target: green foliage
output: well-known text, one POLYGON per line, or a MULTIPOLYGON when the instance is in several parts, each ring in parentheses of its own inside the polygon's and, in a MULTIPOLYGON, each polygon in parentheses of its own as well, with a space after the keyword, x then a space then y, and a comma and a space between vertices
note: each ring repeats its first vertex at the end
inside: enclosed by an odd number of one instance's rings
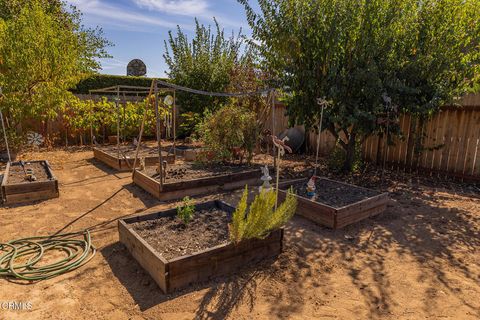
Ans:
MULTIPOLYGON (((145 77, 123 76, 115 75, 93 74, 81 80, 71 91, 77 94, 88 94, 90 90, 99 89, 119 85, 124 85, 146 87, 150 87, 153 79, 145 77)), ((159 79, 165 81, 170 81, 167 79, 159 79)))
MULTIPOLYGON (((344 168, 344 164, 346 160, 346 151, 337 145, 336 145, 333 150, 328 156, 327 161, 328 169, 334 172, 341 172, 344 168)), ((354 157, 352 165, 351 172, 358 173, 362 168, 364 164, 362 156, 361 145, 357 143, 356 146, 354 157)))
MULTIPOLYGON (((168 74, 174 83, 193 88, 208 91, 215 91, 220 92, 225 90, 229 83, 229 73, 237 57, 238 51, 240 44, 239 40, 225 38, 223 31, 215 20, 216 34, 212 34, 211 28, 200 24, 195 20, 196 25, 195 36, 192 42, 190 43, 185 33, 178 27, 175 38, 170 30, 169 35, 168 46, 165 41, 166 52, 164 56, 166 62, 170 69, 168 74)), ((185 111, 192 111, 202 115, 206 108, 215 108, 227 101, 227 98, 220 98, 196 95, 186 93, 178 95, 178 101, 185 111)))
POLYGON ((253 156, 253 152, 257 138, 258 133, 255 113, 241 107, 230 105, 220 109, 206 118, 198 130, 207 150, 215 156, 214 160, 229 161, 233 159, 235 149, 239 148, 246 153, 248 163, 253 156))
POLYGON ((6 116, 11 127, 19 130, 21 124, 27 119, 52 119, 74 96, 67 90, 74 86, 82 77, 100 67, 97 58, 106 57, 104 47, 109 43, 102 38, 101 30, 85 30, 81 25, 80 14, 77 10, 68 11, 57 1, 24 0, 26 1, 0 1, 0 8, 11 8, 8 12, 4 11, 0 20, 0 85, 3 89, 4 97, 0 103, 0 107, 6 116), (12 5, 16 3, 23 5, 17 7, 12 5))
MULTIPOLYGON (((26 141, 26 139, 25 135, 24 135, 17 133, 17 131, 10 128, 6 128, 6 133, 8 141, 8 145, 10 150, 12 153, 17 152, 22 149, 26 141)), ((3 133, 0 133, 0 151, 2 150, 6 150, 6 146, 4 138, 3 133)))
MULTIPOLYGON (((62 112, 64 123, 71 133, 82 134, 92 129, 94 134, 99 132, 104 128, 109 133, 117 133, 117 117, 119 117, 120 123, 120 133, 122 137, 129 138, 136 137, 139 131, 139 127, 142 120, 145 108, 148 108, 144 134, 151 135, 154 133, 155 125, 155 114, 152 106, 147 106, 147 100, 136 102, 126 102, 125 105, 119 103, 119 109, 117 114, 116 106, 114 102, 110 101, 104 97, 99 101, 72 99, 62 112)), ((164 111, 162 108, 161 117, 164 111)))
MULTIPOLYGON (((193 40, 189 41, 186 34, 178 27, 176 36, 170 30, 168 42, 165 41, 166 52, 164 57, 169 69, 168 76, 176 84, 200 90, 215 92, 225 92, 230 83, 230 74, 232 69, 241 58, 240 50, 242 43, 240 36, 227 38, 215 19, 215 28, 212 32, 211 27, 202 25, 195 19, 196 28, 193 40)), ((228 98, 206 96, 187 93, 179 93, 177 97, 179 104, 185 112, 194 112, 201 117, 207 108, 214 111, 227 102, 228 98)))
POLYGON ((384 130, 384 125, 376 121, 385 115, 385 103, 382 95, 386 94, 398 108, 397 112, 405 111, 421 117, 430 115, 438 110, 440 106, 471 90, 478 89, 480 73, 480 4, 478 0, 395 0, 391 1, 379 0, 366 1, 344 0, 258 0, 261 12, 256 13, 249 4, 249 0, 239 0, 245 7, 255 42, 261 44, 256 47, 261 55, 266 69, 288 93, 286 98, 290 120, 311 127, 319 121, 321 109, 317 104, 317 98, 324 98, 331 106, 325 110, 323 127, 340 139, 339 144, 346 152, 345 170, 350 170, 353 164, 355 144, 373 133, 384 130))
POLYGON ((197 134, 195 133, 199 131, 198 128, 199 125, 202 121, 202 117, 198 114, 194 112, 187 112, 180 115, 182 120, 179 127, 179 136, 182 137, 190 136, 193 134, 197 134))
POLYGON ((248 188, 246 185, 244 192, 233 215, 231 224, 229 225, 230 231, 230 238, 232 242, 237 243, 243 240, 254 238, 261 239, 267 237, 270 232, 283 226, 292 218, 296 210, 297 204, 297 199, 293 193, 293 189, 290 189, 287 194, 286 200, 275 209, 276 194, 274 190, 268 191, 263 191, 256 196, 249 209, 247 204, 248 194, 248 188))
POLYGON ((195 210, 195 206, 192 201, 188 196, 187 196, 183 198, 182 205, 177 207, 177 217, 186 225, 190 222, 193 217, 195 210))

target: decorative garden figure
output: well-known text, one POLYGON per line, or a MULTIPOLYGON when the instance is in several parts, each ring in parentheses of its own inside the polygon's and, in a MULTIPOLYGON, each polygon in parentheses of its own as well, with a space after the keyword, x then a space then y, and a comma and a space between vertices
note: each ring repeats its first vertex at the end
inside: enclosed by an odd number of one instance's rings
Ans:
POLYGON ((266 165, 262 168, 261 168, 263 175, 260 179, 264 182, 263 183, 259 188, 259 192, 265 191, 267 192, 271 190, 272 188, 270 184, 270 182, 272 179, 272 178, 269 174, 269 170, 267 165, 266 165))

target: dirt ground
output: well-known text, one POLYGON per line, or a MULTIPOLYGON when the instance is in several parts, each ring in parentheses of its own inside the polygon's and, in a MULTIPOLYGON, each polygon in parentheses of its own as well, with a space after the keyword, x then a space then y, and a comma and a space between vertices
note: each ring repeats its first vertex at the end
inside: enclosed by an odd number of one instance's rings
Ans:
MULTIPOLYGON (((0 307, 0 319, 208 319, 454 319, 480 319, 480 198, 478 186, 433 179, 419 179, 413 174, 389 172, 388 179, 380 180, 380 172, 372 171, 362 176, 344 177, 344 180, 380 190, 390 190, 391 200, 385 213, 337 231, 318 226, 300 217, 295 217, 286 228, 285 251, 276 259, 266 261, 259 266, 249 266, 241 273, 199 285, 174 294, 165 295, 118 241, 116 219, 137 213, 154 211, 168 207, 175 207, 175 203, 161 203, 133 185, 129 173, 117 173, 92 159, 92 152, 87 150, 72 150, 26 154, 23 159, 48 159, 60 183, 60 198, 27 205, 0 208, 0 242, 22 237, 54 233, 60 230, 68 232, 94 227, 93 240, 99 251, 92 261, 80 269, 53 279, 26 285, 0 279, 0 303, 11 301, 32 303, 31 310, 10 311, 0 307)), ((284 160, 283 164, 291 167, 285 176, 300 174, 311 164, 308 160, 284 160)), ((234 194, 214 195, 196 199, 222 198, 235 203, 242 190, 234 194)), ((322 169, 320 175, 333 176, 322 169)))

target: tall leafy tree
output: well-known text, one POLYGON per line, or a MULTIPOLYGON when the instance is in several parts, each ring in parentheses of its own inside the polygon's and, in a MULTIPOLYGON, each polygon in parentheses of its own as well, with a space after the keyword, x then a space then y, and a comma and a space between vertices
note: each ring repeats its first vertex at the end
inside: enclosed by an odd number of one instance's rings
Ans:
MULTIPOLYGON (((226 37, 216 20, 214 28, 201 24, 195 19, 196 28, 194 38, 191 41, 179 26, 175 35, 170 31, 168 42, 165 41, 166 52, 164 58, 169 68, 168 75, 173 82, 180 85, 196 89, 213 92, 225 92, 230 84, 232 71, 242 58, 241 50, 243 41, 240 35, 236 36, 226 37)), ((215 111, 229 99, 184 93, 178 93, 178 100, 184 111, 202 115, 206 110, 215 111)))
POLYGON ((23 121, 31 118, 44 119, 53 118, 71 97, 68 89, 73 87, 82 78, 88 74, 100 68, 97 58, 108 56, 104 48, 110 43, 102 37, 101 30, 84 29, 81 25, 80 13, 74 8, 66 8, 63 2, 52 0, 0 0, 0 85, 3 89, 4 96, 0 103, 0 108, 6 113, 11 127, 18 130, 23 121))
POLYGON ((315 0, 258 0, 260 12, 255 12, 248 0, 238 0, 245 8, 250 25, 265 67, 287 92, 288 113, 293 121, 312 127, 318 122, 321 108, 317 104, 318 97, 327 101, 329 106, 325 111, 323 128, 327 129, 339 139, 339 143, 346 153, 345 170, 350 170, 353 164, 356 144, 375 132, 384 131, 385 122, 385 107, 390 104, 397 107, 398 112, 406 111, 423 118, 437 111, 441 105, 452 102, 454 98, 478 87, 480 58, 480 0, 315 0))

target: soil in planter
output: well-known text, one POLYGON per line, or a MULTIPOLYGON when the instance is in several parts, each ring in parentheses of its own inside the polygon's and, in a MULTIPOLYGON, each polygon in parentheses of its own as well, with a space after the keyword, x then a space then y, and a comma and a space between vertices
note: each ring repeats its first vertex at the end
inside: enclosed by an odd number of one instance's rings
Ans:
MULTIPOLYGON (((316 182, 316 196, 313 200, 320 203, 326 204, 333 207, 338 208, 355 203, 374 196, 378 195, 377 191, 347 185, 333 181, 324 179, 318 179, 316 182)), ((299 196, 306 197, 308 198, 306 194, 306 183, 300 183, 292 186, 299 196)))
POLYGON ((50 181, 46 165, 44 162, 34 162, 30 163, 25 161, 25 170, 32 169, 33 173, 37 180, 35 181, 30 181, 25 179, 25 173, 21 165, 17 163, 11 164, 9 171, 9 174, 7 182, 9 184, 28 183, 46 181, 50 181))
MULTIPOLYGON (((256 169, 256 167, 241 165, 207 165, 199 163, 180 163, 182 164, 167 165, 167 172, 165 181, 171 183, 197 179, 222 175, 242 172, 256 169)), ((144 172, 149 176, 155 179, 159 179, 159 176, 156 172, 156 167, 147 167, 144 172)), ((261 175, 259 170, 259 179, 261 175)))
POLYGON ((174 216, 168 217, 162 217, 157 219, 139 222, 132 224, 135 231, 161 255, 168 260, 178 257, 195 253, 219 245, 229 242, 228 224, 229 220, 226 212, 217 208, 213 208, 195 212, 193 219, 185 226, 181 220, 174 216))

